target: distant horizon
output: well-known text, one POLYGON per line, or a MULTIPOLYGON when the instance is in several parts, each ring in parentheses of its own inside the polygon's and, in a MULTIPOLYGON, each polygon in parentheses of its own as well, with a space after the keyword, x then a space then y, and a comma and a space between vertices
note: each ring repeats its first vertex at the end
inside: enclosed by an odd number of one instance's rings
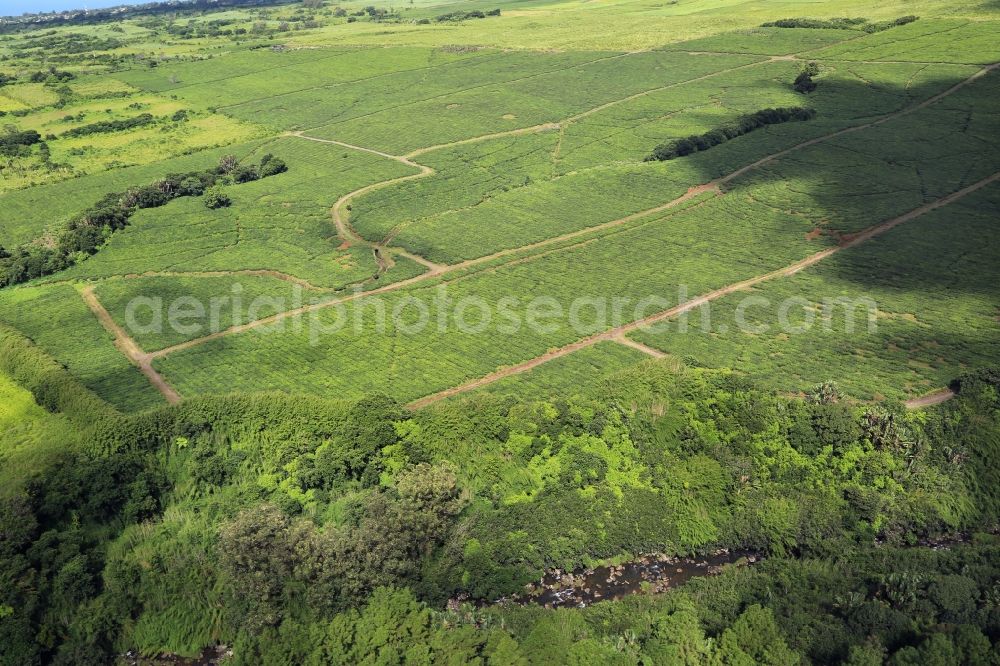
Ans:
POLYGON ((3 0, 0 4, 0 16, 19 16, 25 14, 88 9, 100 9, 124 5, 131 5, 144 4, 155 0, 3 0))

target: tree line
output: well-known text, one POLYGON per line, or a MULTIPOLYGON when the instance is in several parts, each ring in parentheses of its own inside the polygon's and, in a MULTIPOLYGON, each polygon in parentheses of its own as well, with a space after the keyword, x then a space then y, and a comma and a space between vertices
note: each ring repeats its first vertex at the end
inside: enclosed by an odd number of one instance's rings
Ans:
POLYGON ((108 133, 127 130, 145 126, 155 123, 156 119, 151 113, 144 113, 130 118, 115 120, 105 120, 73 128, 62 133, 62 137, 72 138, 90 135, 100 133, 108 133))
POLYGON ((761 24, 761 27, 820 29, 837 29, 860 30, 869 33, 881 32, 896 27, 912 23, 920 18, 915 15, 908 15, 885 21, 871 22, 865 18, 857 17, 853 18, 843 17, 826 19, 794 18, 781 19, 761 24))
POLYGON ((814 118, 816 114, 815 109, 800 107, 781 107, 763 109, 750 114, 742 115, 733 122, 700 135, 693 135, 661 144, 655 147, 652 153, 643 161, 666 161, 703 151, 732 139, 769 125, 793 121, 805 121, 814 118))
MULTIPOLYGON (((126 651, 195 653, 219 639, 234 649, 233 663, 673 663, 746 664, 995 663, 1000 637, 1000 608, 994 588, 1000 541, 985 532, 940 550, 907 545, 958 533, 993 530, 1000 516, 997 455, 1000 445, 1000 372, 986 369, 962 377, 957 399, 919 416, 897 406, 856 404, 828 382, 800 400, 776 396, 732 371, 678 370, 649 362, 616 374, 586 396, 533 401, 486 395, 411 414, 385 395, 348 402, 277 394, 204 397, 134 415, 100 412, 47 468, 33 471, 0 494, 0 654, 8 663, 103 663, 126 651), (722 546, 757 550, 766 560, 752 567, 734 567, 659 596, 638 595, 577 610, 447 603, 447 599, 488 600, 513 593, 544 570, 644 552, 698 553, 722 546)), ((0 371, 18 367, 19 382, 56 371, 22 343, 14 356, 0 356, 0 371)), ((47 402, 51 410, 84 403, 64 397, 47 402)))
POLYGON ((230 202, 228 195, 218 186, 226 184, 239 184, 279 174, 287 170, 286 162, 267 153, 257 165, 243 165, 232 155, 224 156, 216 168, 168 175, 148 185, 130 188, 122 192, 108 193, 77 217, 69 221, 52 242, 39 242, 27 243, 9 251, 0 246, 0 287, 24 282, 61 271, 96 253, 111 236, 128 225, 130 217, 138 210, 162 206, 175 198, 204 195, 205 206, 212 209, 228 206, 230 202))

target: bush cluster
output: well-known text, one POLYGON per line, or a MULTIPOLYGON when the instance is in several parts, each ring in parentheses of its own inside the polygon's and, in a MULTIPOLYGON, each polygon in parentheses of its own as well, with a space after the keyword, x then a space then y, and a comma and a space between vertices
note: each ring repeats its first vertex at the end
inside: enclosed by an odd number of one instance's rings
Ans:
POLYGON ((71 220, 56 238, 45 243, 30 243, 9 251, 0 248, 0 287, 20 283, 57 272, 96 252, 112 234, 128 225, 130 216, 137 210, 162 206, 175 198, 206 195, 206 206, 213 209, 228 206, 230 202, 228 195, 217 186, 221 183, 244 183, 287 171, 287 165, 279 158, 266 154, 258 165, 242 165, 232 156, 224 156, 217 167, 209 170, 170 174, 151 184, 105 195, 81 215, 71 220))
POLYGON ((797 92, 805 94, 809 93, 815 90, 817 85, 813 79, 819 72, 819 68, 816 62, 811 62, 804 66, 802 70, 797 76, 793 83, 793 89, 797 92))
POLYGON ((34 130, 12 130, 0 135, 0 155, 9 156, 17 155, 25 147, 39 143, 42 140, 40 134, 34 130))
POLYGON ((462 11, 456 11, 436 16, 435 21, 439 22, 458 21, 472 19, 482 19, 491 16, 499 16, 502 11, 498 8, 484 12, 480 10, 462 11))
POLYGON ((761 24, 761 27, 795 28, 816 29, 858 29, 862 26, 868 23, 866 18, 857 17, 853 18, 843 17, 824 19, 794 18, 781 19, 761 24))
POLYGON ((685 371, 642 365, 610 377, 599 397, 531 402, 489 395, 411 414, 385 395, 348 403, 281 394, 208 396, 131 416, 112 415, 85 432, 84 441, 26 480, 24 494, 0 493, 0 574, 0 639, 14 663, 104 663, 121 651, 194 653, 220 639, 234 648, 233 664, 376 663, 378 654, 414 654, 424 663, 567 663, 576 654, 580 663, 669 663, 682 650, 696 664, 884 663, 990 663, 990 636, 997 636, 995 573, 1000 541, 987 536, 943 549, 906 547, 924 537, 994 526, 999 514, 996 489, 999 372, 986 370, 962 379, 960 395, 937 411, 915 416, 900 408, 854 404, 827 383, 800 401, 762 391, 745 377, 729 371, 685 371), (720 547, 756 549, 767 558, 754 566, 736 566, 669 592, 553 612, 540 607, 444 605, 453 594, 473 600, 511 594, 546 568, 568 568, 642 552, 693 553, 720 547))
POLYGON ((100 133, 107 133, 127 130, 152 124, 156 120, 152 114, 144 113, 128 119, 100 121, 68 130, 61 135, 64 137, 77 137, 100 133))
POLYGON ((33 83, 47 83, 51 84, 58 83, 64 83, 76 78, 75 74, 68 71, 58 70, 55 66, 51 66, 46 70, 40 70, 33 73, 28 76, 28 80, 33 83))
POLYGON ((675 140, 656 146, 651 154, 644 161, 665 161, 702 151, 765 126, 793 121, 805 121, 814 118, 816 114, 815 109, 799 107, 766 108, 740 117, 734 123, 715 129, 701 135, 695 135, 675 140))
POLYGON ((869 24, 863 27, 864 32, 873 33, 879 32, 899 26, 908 24, 918 20, 919 17, 915 15, 907 15, 896 19, 869 24))
POLYGON ((907 15, 891 20, 872 23, 865 18, 858 17, 852 18, 845 17, 826 19, 794 18, 781 19, 761 24, 761 27, 820 29, 837 29, 860 30, 869 33, 879 32, 916 21, 920 17, 913 15, 907 15))

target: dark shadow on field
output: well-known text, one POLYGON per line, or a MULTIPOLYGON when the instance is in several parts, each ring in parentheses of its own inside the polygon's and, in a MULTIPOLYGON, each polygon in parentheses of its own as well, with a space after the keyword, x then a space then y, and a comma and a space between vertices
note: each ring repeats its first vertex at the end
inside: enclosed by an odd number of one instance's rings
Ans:
MULTIPOLYGON (((815 346, 842 350, 843 358, 865 373, 864 361, 853 358, 853 344, 891 364, 940 366, 946 375, 959 375, 962 368, 1000 363, 1000 237, 996 223, 1000 216, 1000 182, 995 182, 945 206, 906 221, 883 234, 831 256, 805 271, 821 276, 831 292, 800 294, 811 301, 828 296, 870 297, 898 317, 865 337, 816 338, 815 346)), ((1000 109, 994 105, 1000 91, 1000 70, 996 70, 919 110, 791 152, 723 184, 728 197, 746 197, 794 212, 825 235, 827 244, 842 243, 864 229, 891 220, 1000 172, 1000 109)), ((867 87, 840 83, 824 97, 803 95, 803 106, 815 106, 819 114, 815 120, 769 127, 686 158, 702 171, 705 183, 822 132, 809 128, 810 123, 856 125, 886 114, 885 108, 867 114, 863 105, 869 94, 867 87), (854 116, 838 116, 830 98, 840 95, 858 105, 854 116)), ((932 98, 964 79, 932 81, 908 92, 916 100, 932 98)), ((938 387, 918 385, 905 388, 919 394, 938 387)), ((808 352, 793 345, 786 350, 792 358, 808 352)))
MULTIPOLYGON (((721 184, 730 197, 745 197, 799 217, 814 236, 822 234, 828 244, 846 242, 859 232, 905 214, 1000 172, 1000 108, 992 101, 1000 97, 1000 70, 995 70, 923 108, 789 152, 721 184)), ((817 109, 816 119, 769 126, 685 158, 702 173, 702 183, 722 178, 759 159, 846 127, 867 124, 938 95, 964 80, 958 77, 931 81, 905 92, 880 86, 879 103, 865 108, 866 99, 872 99, 871 88, 842 81, 832 82, 822 96, 818 94, 826 85, 820 77, 817 94, 803 95, 801 105, 817 109), (890 94, 898 101, 890 108, 883 95, 890 94)), ((845 251, 864 254, 873 243, 906 259, 887 273, 875 254, 869 270, 845 269, 838 277, 860 285, 938 291, 943 278, 962 270, 960 257, 987 239, 972 240, 964 233, 941 232, 934 244, 908 242, 908 228, 922 222, 955 225, 960 217, 981 213, 996 219, 1000 214, 1000 184, 995 184, 905 223, 882 236, 845 251), (969 239, 974 245, 966 248, 961 244, 969 239)), ((952 289, 994 296, 996 281, 950 279, 952 289)), ((852 264, 842 261, 834 265, 846 267, 852 264)))

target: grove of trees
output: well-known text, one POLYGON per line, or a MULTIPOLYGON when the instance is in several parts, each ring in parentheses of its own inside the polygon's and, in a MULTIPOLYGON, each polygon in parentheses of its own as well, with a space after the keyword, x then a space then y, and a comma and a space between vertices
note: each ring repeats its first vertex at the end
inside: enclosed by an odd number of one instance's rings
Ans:
POLYGON ((643 364, 614 375, 589 395, 536 402, 485 395, 412 413, 384 395, 346 403, 278 394, 204 397, 126 417, 103 405, 31 345, 6 332, 0 370, 32 390, 39 404, 80 424, 58 457, 4 484, 0 498, 0 664, 105 663, 128 650, 193 654, 219 641, 233 647, 233 664, 424 663, 746 664, 997 663, 1000 616, 995 574, 1000 559, 998 469, 1000 445, 1000 372, 983 371, 962 378, 958 398, 925 413, 855 403, 827 383, 805 399, 776 397, 737 373, 643 364), (704 553, 719 547, 753 549, 764 561, 753 566, 736 566, 659 595, 639 594, 577 610, 491 604, 553 568, 570 569, 645 552, 704 553), (923 540, 946 540, 945 548, 922 547, 923 540))

